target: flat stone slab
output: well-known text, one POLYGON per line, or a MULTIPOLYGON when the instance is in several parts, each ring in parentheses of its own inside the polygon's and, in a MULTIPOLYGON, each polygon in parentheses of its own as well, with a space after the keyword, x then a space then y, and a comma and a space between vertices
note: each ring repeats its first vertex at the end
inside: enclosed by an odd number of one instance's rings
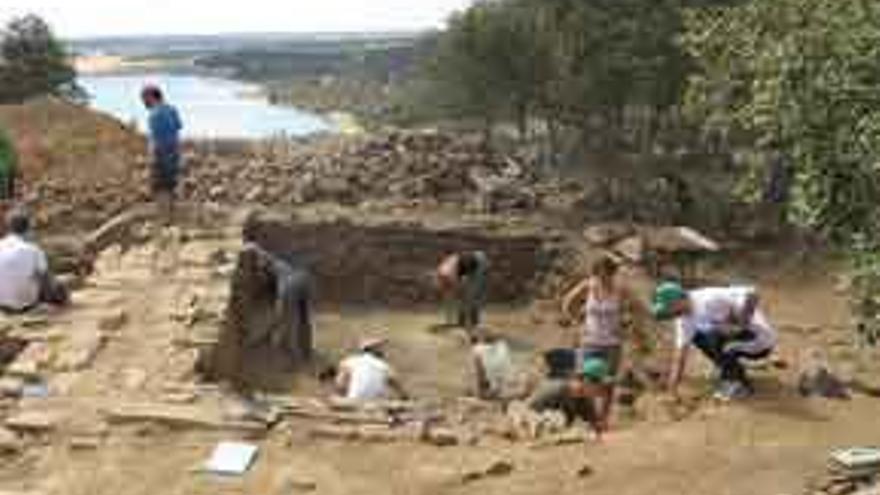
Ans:
POLYGON ((53 431, 57 428, 59 421, 59 417, 57 414, 45 411, 24 411, 16 414, 6 419, 5 423, 6 427, 12 430, 17 431, 33 433, 44 433, 53 431))
MULTIPOLYGON (((23 443, 20 437, 13 431, 4 427, 0 427, 0 455, 18 454, 23 448, 23 443)), ((4 492, 0 492, 1 495, 4 492)))
POLYGON ((159 404, 120 404, 103 408, 102 412, 110 423, 156 422, 173 427, 182 428, 217 430, 241 430, 255 432, 263 432, 267 430, 267 424, 255 421, 227 420, 221 413, 208 410, 202 407, 194 406, 159 404))
POLYGON ((2 377, 0 380, 0 397, 7 398, 16 398, 21 397, 25 383, 23 379, 14 377, 2 377))

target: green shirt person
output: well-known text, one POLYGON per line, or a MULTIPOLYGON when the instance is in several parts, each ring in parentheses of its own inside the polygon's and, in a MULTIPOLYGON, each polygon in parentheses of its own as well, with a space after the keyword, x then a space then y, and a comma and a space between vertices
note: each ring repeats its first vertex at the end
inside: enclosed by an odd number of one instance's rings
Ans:
POLYGON ((0 201, 12 199, 14 196, 15 187, 14 187, 17 163, 17 154, 12 140, 8 133, 0 128, 0 201))

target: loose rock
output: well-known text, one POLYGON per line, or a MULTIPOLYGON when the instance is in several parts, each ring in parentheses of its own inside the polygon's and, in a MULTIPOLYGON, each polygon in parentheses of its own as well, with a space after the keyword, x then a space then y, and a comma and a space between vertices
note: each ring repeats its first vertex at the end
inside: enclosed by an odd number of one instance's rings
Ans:
POLYGON ((16 398, 21 396, 24 385, 24 379, 13 377, 4 377, 0 379, 0 397, 16 398))
POLYGON ((129 318, 128 313, 124 310, 119 310, 114 313, 101 319, 98 324, 98 328, 102 331, 107 332, 114 332, 118 331, 128 324, 129 318))
POLYGON ((57 427, 59 419, 56 415, 45 411, 23 411, 6 419, 5 424, 10 430, 32 433, 46 433, 52 431, 57 427))
POLYGON ((0 427, 0 455, 7 455, 20 453, 23 448, 23 443, 20 437, 13 431, 6 428, 0 427))

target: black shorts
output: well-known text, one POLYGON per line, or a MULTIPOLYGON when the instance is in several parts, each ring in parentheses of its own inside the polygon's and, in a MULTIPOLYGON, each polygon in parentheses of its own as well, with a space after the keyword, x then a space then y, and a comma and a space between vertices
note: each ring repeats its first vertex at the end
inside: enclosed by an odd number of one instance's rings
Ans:
POLYGON ((153 193, 174 193, 177 188, 179 180, 180 160, 179 155, 175 154, 159 155, 154 157, 154 162, 152 168, 152 189, 153 193))

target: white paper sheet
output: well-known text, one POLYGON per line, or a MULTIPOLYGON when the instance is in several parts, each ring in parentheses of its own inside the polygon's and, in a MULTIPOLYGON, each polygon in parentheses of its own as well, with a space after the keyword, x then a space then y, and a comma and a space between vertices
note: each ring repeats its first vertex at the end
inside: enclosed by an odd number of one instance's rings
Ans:
POLYGON ((205 465, 205 470, 213 473, 231 475, 239 475, 244 473, 249 469, 255 458, 258 450, 257 446, 249 444, 236 442, 221 442, 214 450, 210 458, 205 465))

